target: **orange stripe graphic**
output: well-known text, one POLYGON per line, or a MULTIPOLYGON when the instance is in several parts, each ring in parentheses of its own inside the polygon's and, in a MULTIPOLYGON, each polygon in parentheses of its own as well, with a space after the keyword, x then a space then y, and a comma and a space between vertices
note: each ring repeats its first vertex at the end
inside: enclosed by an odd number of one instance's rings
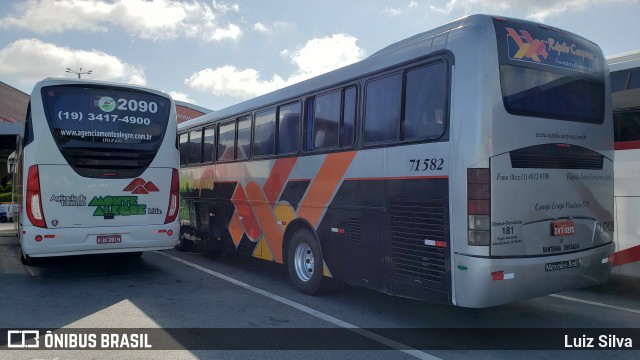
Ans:
POLYGON ((240 216, 237 210, 233 214, 230 222, 228 227, 236 249, 239 245, 239 244, 244 233, 244 229, 242 225, 242 221, 240 220, 240 216))
POLYGON ((277 199, 288 179, 297 159, 295 156, 290 158, 285 158, 276 160, 269 176, 264 185, 264 192, 270 204, 273 205, 277 199))
POLYGON ((346 152, 344 153, 338 153, 328 154, 319 170, 317 175, 310 185, 305 195, 300 204, 298 211, 298 216, 307 219, 316 230, 323 214, 327 205, 333 196, 337 187, 341 182, 348 168, 356 155, 356 152, 346 152))
POLYGON ((246 189, 247 198, 252 205, 252 208, 260 225, 263 234, 274 258, 277 263, 282 263, 282 249, 283 231, 279 224, 277 224, 277 220, 270 205, 268 204, 267 199, 263 191, 256 182, 251 181, 246 185, 246 189))
POLYGON ((232 201, 234 204, 243 224, 248 237, 251 239, 258 239, 261 232, 260 227, 252 210, 251 204, 247 202, 247 197, 241 185, 239 183, 232 197, 232 201))
POLYGON ((508 33, 513 39, 515 41, 519 48, 522 48, 524 44, 520 37, 514 29, 510 28, 506 28, 506 29, 508 33))

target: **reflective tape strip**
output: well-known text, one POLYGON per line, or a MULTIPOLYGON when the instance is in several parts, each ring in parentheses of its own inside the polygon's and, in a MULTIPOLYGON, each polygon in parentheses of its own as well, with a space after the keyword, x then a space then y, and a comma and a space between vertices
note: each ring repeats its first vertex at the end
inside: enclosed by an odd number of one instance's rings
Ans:
POLYGON ((445 241, 441 241, 429 240, 425 239, 424 242, 425 245, 438 247, 442 247, 442 248, 446 247, 446 243, 445 241))

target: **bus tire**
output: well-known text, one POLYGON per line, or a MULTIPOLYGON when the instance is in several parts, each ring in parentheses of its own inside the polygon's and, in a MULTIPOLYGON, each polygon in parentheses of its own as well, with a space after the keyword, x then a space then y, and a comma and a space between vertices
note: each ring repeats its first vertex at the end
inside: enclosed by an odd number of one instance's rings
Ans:
POLYGON ((178 242, 175 247, 176 249, 180 251, 187 252, 191 250, 193 246, 193 241, 185 239, 184 237, 180 236, 178 242))
POLYGON ((20 251, 20 260, 23 265, 27 266, 31 266, 36 265, 36 259, 33 258, 28 255, 25 254, 21 248, 20 251))
POLYGON ((290 279, 297 290, 305 294, 310 295, 319 294, 328 290, 332 287, 333 279, 323 276, 323 263, 321 249, 314 235, 308 229, 300 229, 294 233, 287 249, 287 266, 290 279))
POLYGON ((0 216, 0 222, 2 223, 6 223, 8 219, 6 216, 2 216, 1 218, 0 216))
POLYGON ((208 256, 212 258, 217 258, 221 256, 223 252, 223 247, 221 242, 219 241, 213 241, 211 242, 206 242, 205 245, 205 251, 207 255, 208 256))

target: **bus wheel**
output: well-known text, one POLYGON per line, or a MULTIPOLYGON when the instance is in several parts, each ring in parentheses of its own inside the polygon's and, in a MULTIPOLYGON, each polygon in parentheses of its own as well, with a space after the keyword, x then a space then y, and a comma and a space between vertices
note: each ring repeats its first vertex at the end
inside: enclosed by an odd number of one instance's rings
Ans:
POLYGON ((180 235, 178 242, 175 247, 177 250, 182 251, 190 251, 193 246, 193 241, 185 239, 181 236, 180 235))
POLYGON ((36 260, 28 255, 26 255, 20 248, 20 259, 22 264, 26 266, 32 266, 36 264, 36 260))
POLYGON ((1 217, 0 218, 0 222, 2 223, 6 223, 8 219, 7 217, 3 216, 1 217))
POLYGON ((330 288, 333 279, 329 278, 323 276, 323 262, 320 247, 312 233, 305 229, 299 229, 292 237, 287 250, 287 265, 290 278, 295 287, 301 292, 310 295, 322 293, 330 288))

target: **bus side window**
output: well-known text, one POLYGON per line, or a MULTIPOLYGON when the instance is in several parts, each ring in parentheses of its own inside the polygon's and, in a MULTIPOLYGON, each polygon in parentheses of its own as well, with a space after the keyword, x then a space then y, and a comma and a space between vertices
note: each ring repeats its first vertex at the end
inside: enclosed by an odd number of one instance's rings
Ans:
POLYGON ((190 131, 189 139, 188 164, 197 164, 201 162, 202 156, 201 158, 202 152, 201 153, 202 146, 202 129, 190 131))
POLYGON ((614 141, 617 142, 636 141, 640 140, 640 110, 634 110, 630 111, 615 112, 613 115, 614 125, 614 141))
POLYGON ((343 122, 340 131, 340 146, 342 147, 354 145, 355 137, 355 123, 357 107, 356 91, 356 87, 352 86, 344 90, 343 101, 343 122))
POLYGON ((640 69, 636 68, 631 70, 630 69, 630 74, 629 81, 627 87, 628 90, 640 88, 640 69))
POLYGON ((184 164, 183 165, 187 163, 188 149, 189 145, 188 140, 188 133, 183 133, 179 135, 179 144, 180 160, 180 164, 184 164))
POLYGON ((278 134, 278 154, 292 153, 297 152, 299 140, 300 106, 298 102, 293 104, 286 105, 279 107, 278 134))
POLYGON ((440 136, 444 130, 444 101, 445 91, 444 72, 445 74, 444 64, 441 62, 407 72, 406 87, 404 132, 403 139, 435 138, 440 136))
POLYGON ((255 115, 254 138, 252 149, 254 156, 269 155, 273 155, 275 152, 275 145, 276 109, 272 109, 265 111, 257 112, 255 115))
POLYGON ((220 161, 226 161, 233 160, 235 156, 235 124, 235 120, 220 125, 219 129, 218 148, 217 154, 220 161))
POLYGON ((315 97, 315 110, 313 114, 313 143, 315 149, 331 148, 338 146, 341 108, 341 90, 315 97))
POLYGON ((250 155, 251 133, 251 116, 247 115, 237 119, 238 123, 238 131, 237 144, 236 159, 247 159, 250 155))
POLYGON ((213 162, 214 158, 215 150, 215 126, 211 126, 204 129, 203 146, 203 153, 202 162, 206 163, 213 162))
POLYGON ((630 70, 625 70, 623 71, 615 71, 610 74, 611 88, 611 92, 613 93, 626 90, 630 74, 630 70))
POLYGON ((398 73, 371 81, 366 84, 365 105, 364 139, 367 143, 394 140, 398 139, 400 123, 401 98, 402 94, 402 73, 398 73))
POLYGON ((22 147, 23 147, 29 144, 33 141, 34 137, 32 124, 31 109, 31 102, 29 101, 27 109, 27 112, 25 120, 24 132, 22 135, 24 138, 22 142, 22 147))

